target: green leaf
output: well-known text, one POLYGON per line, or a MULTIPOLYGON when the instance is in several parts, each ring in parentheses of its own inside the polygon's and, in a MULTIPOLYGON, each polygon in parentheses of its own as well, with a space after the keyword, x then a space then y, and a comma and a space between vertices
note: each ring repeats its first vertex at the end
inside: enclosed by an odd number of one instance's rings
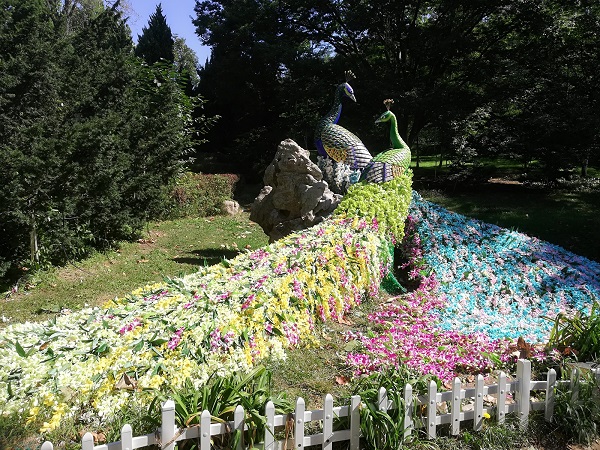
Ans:
POLYGON ((159 338, 150 341, 151 346, 159 346, 169 341, 169 339, 159 338))
POLYGON ((27 357, 28 355, 27 353, 19 343, 17 340, 15 343, 15 349, 18 355, 22 357, 27 357))

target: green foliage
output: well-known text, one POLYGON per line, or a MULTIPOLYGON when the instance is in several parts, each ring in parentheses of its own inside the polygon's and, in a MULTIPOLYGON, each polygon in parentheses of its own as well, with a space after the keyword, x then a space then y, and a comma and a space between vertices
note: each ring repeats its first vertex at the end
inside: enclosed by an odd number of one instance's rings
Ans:
MULTIPOLYGON (((263 439, 266 427, 265 406, 271 400, 274 404, 277 414, 284 414, 294 411, 294 404, 283 394, 273 395, 271 391, 271 374, 265 367, 259 366, 247 374, 240 374, 236 373, 229 376, 221 376, 214 374, 207 383, 199 388, 195 387, 192 381, 188 379, 181 389, 162 392, 156 396, 149 408, 149 416, 158 426, 160 422, 160 404, 169 399, 174 400, 175 404, 177 425, 181 427, 188 427, 199 424, 202 412, 206 410, 210 412, 212 421, 223 423, 233 420, 235 408, 239 405, 243 407, 246 415, 245 424, 247 428, 244 438, 244 443, 251 449, 263 439)), ((236 448, 237 443, 241 436, 234 432, 231 436, 225 436, 222 442, 216 444, 218 448, 236 448)), ((195 444, 185 449, 196 448, 195 444)))
POLYGON ((557 349, 562 353, 566 355, 576 355, 577 359, 581 361, 591 361, 600 358, 600 302, 594 301, 591 307, 589 314, 584 311, 580 311, 571 317, 560 312, 554 320, 554 325, 550 333, 548 340, 547 347, 553 349, 557 349))
MULTIPOLYGON (((479 175, 481 158, 499 155, 516 158, 525 166, 537 159, 553 175, 579 164, 582 170, 600 160, 598 87, 599 81, 597 44, 600 33, 600 6, 595 2, 508 0, 465 2, 345 1, 290 0, 282 3, 272 0, 249 1, 197 0, 195 26, 202 42, 212 47, 212 56, 203 69, 200 91, 211 100, 211 112, 227 117, 212 133, 210 150, 235 156, 235 162, 247 157, 257 160, 287 136, 309 148, 316 121, 328 110, 334 86, 350 66, 358 77, 353 85, 360 105, 345 104, 341 122, 360 137, 374 156, 387 147, 387 136, 375 129, 370 118, 381 112, 381 100, 394 97, 400 134, 417 155, 425 141, 453 162, 459 182, 479 175)), ((255 170, 244 160, 239 170, 255 170)))
POLYGON ((188 97, 185 93, 187 78, 179 73, 172 64, 143 65, 132 55, 129 31, 120 14, 115 9, 103 9, 66 33, 63 28, 65 16, 41 0, 2 0, 0 9, 4 26, 0 30, 0 119, 4 125, 0 131, 0 164, 3 168, 3 183, 0 189, 0 277, 12 268, 62 263, 86 255, 92 248, 105 248, 120 240, 136 237, 148 219, 160 216, 164 207, 164 188, 183 168, 192 146, 195 122, 209 127, 211 122, 201 115, 195 119, 192 113, 202 100, 188 97))
POLYGON ((231 174, 198 174, 187 172, 176 178, 168 188, 168 201, 165 211, 165 216, 170 218, 187 217, 202 217, 220 214, 223 201, 231 198, 235 189, 235 186, 239 178, 235 175, 231 174))
POLYGON ((600 386, 594 373, 589 371, 582 372, 578 369, 574 369, 570 383, 559 385, 556 389, 553 422, 566 437, 582 444, 588 445, 598 438, 600 421, 600 386))
POLYGON ((374 373, 358 381, 354 387, 352 395, 360 395, 363 404, 360 408, 362 437, 368 449, 387 450, 398 450, 405 443, 404 432, 404 420, 406 405, 404 399, 404 387, 409 383, 413 388, 413 395, 420 395, 425 393, 432 376, 417 375, 405 366, 378 373, 374 373), (388 400, 393 402, 394 408, 387 411, 381 411, 379 407, 379 391, 381 387, 386 389, 388 400))
POLYGON ((143 27, 142 31, 142 35, 138 37, 138 43, 135 49, 135 54, 144 60, 147 64, 151 65, 162 60, 169 62, 174 62, 174 41, 171 30, 167 23, 166 18, 163 13, 160 2, 156 7, 155 12, 151 15, 148 23, 148 27, 143 27))
POLYGON ((388 182, 375 184, 371 183, 359 183, 352 185, 337 208, 335 214, 339 216, 358 217, 377 221, 382 232, 391 234, 398 243, 404 236, 404 226, 412 196, 412 171, 408 170, 403 174, 388 182))

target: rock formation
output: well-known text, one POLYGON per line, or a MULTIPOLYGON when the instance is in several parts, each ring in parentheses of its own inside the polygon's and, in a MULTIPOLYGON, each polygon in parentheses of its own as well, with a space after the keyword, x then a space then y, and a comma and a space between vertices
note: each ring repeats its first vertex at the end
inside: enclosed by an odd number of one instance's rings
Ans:
POLYGON ((263 180, 265 185, 252 205, 250 219, 261 226, 272 242, 281 238, 292 232, 308 228, 320 222, 334 211, 341 199, 341 195, 333 193, 323 179, 323 174, 317 165, 310 160, 309 152, 290 139, 280 142, 274 159, 267 169, 263 180))

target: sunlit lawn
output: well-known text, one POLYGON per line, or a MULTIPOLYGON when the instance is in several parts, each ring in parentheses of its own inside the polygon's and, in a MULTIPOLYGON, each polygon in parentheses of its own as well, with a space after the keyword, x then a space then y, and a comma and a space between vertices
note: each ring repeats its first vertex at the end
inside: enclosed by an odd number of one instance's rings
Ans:
POLYGON ((76 310, 88 305, 99 305, 116 296, 122 296, 145 284, 195 272, 202 265, 213 265, 225 258, 230 258, 247 249, 254 249, 266 245, 267 239, 260 227, 248 220, 248 213, 242 213, 236 217, 192 218, 150 223, 144 237, 137 242, 123 243, 118 250, 95 254, 86 260, 35 275, 28 283, 19 283, 18 292, 1 299, 3 321, 0 326, 10 323, 26 321, 40 321, 52 316, 64 308, 76 310))

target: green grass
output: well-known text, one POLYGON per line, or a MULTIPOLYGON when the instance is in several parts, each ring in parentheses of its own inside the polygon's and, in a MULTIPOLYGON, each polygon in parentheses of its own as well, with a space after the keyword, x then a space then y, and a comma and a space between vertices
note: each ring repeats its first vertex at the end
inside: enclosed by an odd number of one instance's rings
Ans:
POLYGON ((18 293, 6 293, 0 301, 2 316, 11 320, 0 321, 0 326, 13 322, 45 320, 65 308, 74 310, 89 306, 100 305, 116 296, 120 297, 145 284, 195 272, 202 265, 213 265, 225 258, 230 259, 247 248, 253 249, 265 246, 269 240, 258 225, 248 220, 248 213, 244 212, 234 217, 217 216, 209 218, 190 218, 150 223, 143 239, 132 243, 123 243, 118 250, 95 254, 86 260, 63 267, 37 273, 18 285, 18 293))

